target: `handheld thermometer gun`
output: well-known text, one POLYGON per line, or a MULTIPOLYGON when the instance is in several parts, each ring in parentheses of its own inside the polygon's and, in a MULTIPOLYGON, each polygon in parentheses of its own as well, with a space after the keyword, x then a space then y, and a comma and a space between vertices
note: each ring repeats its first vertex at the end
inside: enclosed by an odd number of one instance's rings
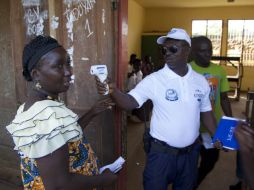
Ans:
MULTIPOLYGON (((90 74, 93 75, 97 76, 99 79, 101 83, 106 83, 106 80, 108 75, 107 66, 105 65, 92 65, 90 69, 90 74)), ((107 95, 109 92, 109 87, 107 83, 107 90, 104 95, 107 95)))

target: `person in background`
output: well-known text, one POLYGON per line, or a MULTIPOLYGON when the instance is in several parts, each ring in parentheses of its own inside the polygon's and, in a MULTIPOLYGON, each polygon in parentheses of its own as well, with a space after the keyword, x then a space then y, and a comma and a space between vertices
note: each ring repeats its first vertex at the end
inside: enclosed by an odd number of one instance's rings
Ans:
POLYGON ((137 58, 137 55, 133 53, 133 54, 130 55, 130 58, 128 66, 127 78, 130 78, 134 72, 134 68, 132 67, 134 67, 134 63, 137 58))
POLYGON ((140 59, 136 59, 134 63, 134 71, 137 77, 136 86, 143 78, 143 72, 141 71, 142 65, 142 61, 140 59))
POLYGON ((243 175, 243 170, 241 162, 242 162, 241 160, 239 151, 237 151, 236 160, 236 176, 238 180, 237 183, 229 186, 229 190, 244 190, 246 185, 244 181, 243 180, 244 176, 243 175))
POLYGON ((147 54, 144 58, 144 60, 142 65, 142 69, 141 69, 143 74, 143 78, 144 77, 150 74, 154 71, 154 63, 152 61, 152 57, 148 55, 147 54))
POLYGON ((80 117, 65 106, 63 102, 59 100, 59 94, 65 92, 69 89, 71 79, 72 71, 69 58, 65 49, 54 39, 48 36, 37 36, 24 47, 23 56, 23 75, 26 80, 32 83, 28 96, 24 104, 20 106, 14 119, 6 128, 13 138, 15 146, 15 150, 17 150, 21 160, 20 166, 24 189, 29 190, 54 190, 58 189, 65 190, 71 190, 90 189, 110 185, 117 179, 117 175, 108 170, 99 175, 98 160, 90 145, 84 136, 83 130, 94 116, 106 110, 113 104, 110 99, 101 100, 89 111, 80 117))
POLYGON ((133 72, 129 78, 128 80, 127 89, 128 92, 134 88, 142 79, 143 78, 143 74, 141 70, 141 67, 142 63, 140 59, 135 59, 133 66, 133 72))
POLYGON ((239 144, 239 154, 241 158, 241 164, 243 168, 243 177, 246 182, 247 186, 248 186, 249 190, 254 190, 254 128, 250 127, 247 125, 243 123, 240 123, 236 128, 235 132, 234 133, 237 140, 239 144))
MULTIPOLYGON (((207 80, 210 86, 210 100, 212 105, 213 111, 215 114, 218 123, 222 115, 221 108, 226 116, 232 117, 232 112, 230 102, 228 98, 227 92, 229 91, 229 84, 227 79, 225 70, 222 67, 211 62, 212 53, 213 53, 212 47, 212 43, 208 37, 204 36, 198 36, 192 38, 192 44, 191 57, 193 60, 191 63, 192 68, 197 72, 203 75, 207 80)), ((200 151, 200 155, 201 159, 199 167, 198 172, 197 188, 207 175, 210 171, 211 172, 219 158, 219 150, 215 148, 206 149, 204 145, 202 145, 200 151)), ((206 129, 201 126, 201 133, 207 132, 206 129)))
MULTIPOLYGON (((140 107, 149 99, 153 102, 153 108, 150 126, 151 144, 150 150, 147 156, 146 164, 143 175, 143 185, 145 190, 167 190, 168 184, 173 184, 173 190, 192 190, 195 184, 197 175, 197 168, 200 144, 196 142, 199 136, 200 119, 213 136, 215 132, 216 126, 216 121, 212 112, 211 104, 209 98, 210 88, 205 78, 201 75, 192 70, 191 66, 186 63, 190 52, 191 40, 185 30, 177 28, 173 28, 166 36, 162 36, 157 39, 157 43, 163 46, 162 51, 165 60, 165 64, 162 69, 147 76, 133 89, 127 95, 110 84, 110 94, 116 105, 125 110, 132 110, 140 107)), ((106 85, 102 83, 96 78, 97 89, 99 94, 104 94, 107 89, 106 85)), ((218 142, 214 145, 219 147, 221 144, 218 142)))
MULTIPOLYGON (((141 69, 141 67, 142 63, 140 59, 135 59, 133 66, 134 71, 133 73, 128 80, 127 88, 127 92, 128 92, 134 88, 135 88, 136 85, 143 79, 143 75, 141 69)), ((130 113, 132 114, 128 113, 130 114, 128 115, 132 121, 139 122, 140 122, 139 117, 138 119, 139 114, 138 111, 140 110, 135 109, 130 113)), ((143 115, 143 112, 142 113, 143 115)))

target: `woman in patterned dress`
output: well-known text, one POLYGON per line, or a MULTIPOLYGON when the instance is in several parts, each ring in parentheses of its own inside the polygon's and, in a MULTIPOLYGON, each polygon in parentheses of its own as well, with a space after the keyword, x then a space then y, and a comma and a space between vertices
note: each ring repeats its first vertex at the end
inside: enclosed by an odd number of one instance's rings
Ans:
POLYGON ((23 53, 23 74, 26 80, 32 82, 33 86, 25 103, 19 107, 17 114, 11 124, 7 126, 7 129, 12 136, 15 144, 15 150, 17 150, 21 159, 21 172, 24 188, 26 190, 60 190, 91 189, 112 184, 118 177, 108 169, 99 175, 98 160, 90 145, 85 138, 82 131, 92 118, 99 113, 109 108, 112 104, 109 98, 100 101, 88 112, 80 118, 63 104, 63 102, 59 101, 59 93, 66 92, 70 85, 72 70, 67 52, 56 40, 48 36, 38 36, 25 46, 23 53))

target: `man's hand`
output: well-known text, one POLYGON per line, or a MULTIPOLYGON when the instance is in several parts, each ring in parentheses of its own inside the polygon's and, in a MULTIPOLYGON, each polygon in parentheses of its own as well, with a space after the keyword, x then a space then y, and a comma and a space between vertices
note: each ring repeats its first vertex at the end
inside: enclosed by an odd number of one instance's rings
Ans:
POLYGON ((109 81, 109 79, 108 79, 104 82, 102 83, 97 76, 95 76, 96 82, 97 90, 100 95, 105 95, 105 94, 109 89, 109 94, 111 94, 113 92, 114 88, 114 84, 109 81))
POLYGON ((218 149, 222 149, 223 147, 222 143, 221 142, 218 138, 213 145, 214 147, 218 149))

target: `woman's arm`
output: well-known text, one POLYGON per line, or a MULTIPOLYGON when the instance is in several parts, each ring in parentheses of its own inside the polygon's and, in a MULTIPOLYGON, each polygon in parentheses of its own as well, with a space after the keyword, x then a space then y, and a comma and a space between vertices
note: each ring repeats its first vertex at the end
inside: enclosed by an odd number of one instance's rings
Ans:
POLYGON ((82 128, 83 129, 89 124, 92 119, 100 113, 108 109, 111 109, 113 105, 115 105, 112 101, 112 99, 108 97, 109 98, 106 98, 102 99, 95 103, 95 104, 92 108, 79 118, 78 122, 79 124, 82 128))
POLYGON ((51 154, 39 159, 37 159, 39 171, 42 178, 45 189, 54 190, 58 189, 59 190, 72 190, 89 189, 89 190, 93 187, 100 187, 109 185, 113 183, 117 179, 117 175, 116 175, 108 170, 100 175, 92 176, 87 176, 78 174, 70 173, 69 170, 69 161, 68 146, 67 144, 62 147, 56 151, 51 154))

